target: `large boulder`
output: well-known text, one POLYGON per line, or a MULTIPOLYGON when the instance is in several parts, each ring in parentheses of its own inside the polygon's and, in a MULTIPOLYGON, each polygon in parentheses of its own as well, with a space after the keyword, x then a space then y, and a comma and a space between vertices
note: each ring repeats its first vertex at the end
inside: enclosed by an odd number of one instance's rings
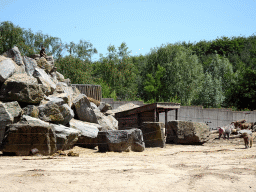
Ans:
POLYGON ((80 94, 73 100, 74 108, 75 108, 75 112, 79 120, 94 123, 98 123, 94 110, 91 107, 91 105, 89 101, 86 96, 87 95, 81 94, 80 94))
POLYGON ((63 126, 65 125, 60 125, 52 124, 54 130, 56 135, 56 142, 57 150, 67 150, 73 148, 74 144, 78 141, 78 137, 79 137, 81 132, 79 130, 69 127, 63 126))
POLYGON ((15 102, 8 102, 6 103, 0 102, 0 145, 4 137, 6 126, 9 124, 16 123, 20 119, 22 112, 22 110, 19 105, 17 101, 13 101, 15 102))
POLYGON ((93 110, 95 114, 97 119, 97 123, 104 127, 107 130, 117 130, 118 128, 118 122, 113 116, 109 115, 110 116, 105 116, 100 110, 95 103, 91 102, 90 103, 91 107, 93 110))
POLYGON ((33 75, 36 79, 37 77, 38 82, 43 85, 44 89, 43 90, 46 95, 49 95, 53 93, 56 89, 56 85, 51 79, 51 78, 44 70, 37 67, 36 67, 33 75))
POLYGON ((58 72, 56 72, 56 77, 59 82, 64 82, 65 80, 64 76, 60 73, 58 72))
POLYGON ((113 151, 116 152, 122 152, 126 151, 127 152, 131 150, 137 152, 141 152, 145 150, 145 144, 143 140, 143 135, 141 130, 139 129, 133 128, 135 129, 126 130, 104 131, 100 131, 98 135, 98 150, 101 152, 113 151))
POLYGON ((202 144, 208 141, 209 139, 210 134, 209 127, 204 123, 197 122, 179 121, 171 121, 167 123, 167 137, 166 139, 167 143, 186 144, 202 144))
POLYGON ((38 67, 39 67, 45 71, 46 73, 50 73, 50 72, 53 68, 54 66, 50 63, 43 57, 41 57, 38 61, 37 59, 37 63, 38 67))
POLYGON ((0 56, 0 82, 3 82, 15 73, 16 69, 15 68, 15 64, 13 60, 9 58, 3 57, 5 56, 0 56))
POLYGON ((31 154, 31 150, 36 149, 43 155, 51 155, 55 153, 57 148, 56 147, 56 138, 55 134, 50 125, 40 124, 33 124, 25 123, 21 124, 19 123, 15 123, 17 124, 13 124, 7 125, 7 130, 6 130, 4 138, 0 147, 0 150, 4 153, 14 153, 19 156, 26 156, 31 154))
POLYGON ((3 54, 3 55, 7 57, 12 58, 15 63, 20 66, 23 65, 24 65, 22 57, 18 48, 19 47, 14 46, 13 48, 3 54))
POLYGON ((165 124, 161 122, 143 122, 141 127, 139 128, 142 130, 143 136, 145 142, 145 146, 148 147, 165 147, 165 124))
POLYGON ((29 104, 33 104, 40 103, 44 96, 44 94, 40 86, 37 81, 38 80, 33 77, 31 77, 24 73, 16 73, 13 75, 5 81, 1 88, 0 93, 0 100, 15 101, 17 101, 29 104))
POLYGON ((24 56, 23 57, 23 61, 25 65, 25 70, 26 72, 29 76, 33 76, 36 66, 37 68, 37 63, 34 59, 24 56))
POLYGON ((19 123, 20 124, 25 124, 36 125, 40 124, 42 125, 51 126, 56 135, 56 144, 57 150, 67 150, 73 147, 76 142, 77 142, 78 138, 80 135, 80 131, 76 129, 69 127, 65 127, 67 126, 53 124, 46 122, 42 121, 42 120, 25 115, 23 115, 19 123))
POLYGON ((63 104, 60 100, 64 101, 63 100, 59 98, 59 100, 55 101, 50 101, 45 104, 41 105, 38 106, 39 113, 38 117, 42 120, 47 122, 51 122, 57 124, 67 125, 72 118, 74 117, 74 113, 72 109, 66 104, 63 104))
POLYGON ((78 139, 77 144, 79 146, 89 148, 93 148, 97 146, 97 138, 99 130, 103 130, 103 128, 99 125, 94 123, 90 123, 73 119, 72 119, 69 124, 71 125, 69 126, 80 131, 81 133, 81 134, 78 139))

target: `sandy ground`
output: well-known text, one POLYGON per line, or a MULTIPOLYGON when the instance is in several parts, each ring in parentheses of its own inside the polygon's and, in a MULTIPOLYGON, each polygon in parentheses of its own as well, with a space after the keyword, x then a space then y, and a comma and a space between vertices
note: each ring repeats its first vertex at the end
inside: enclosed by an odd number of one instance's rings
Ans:
POLYGON ((129 191, 136 192, 147 191, 145 192, 178 191, 198 191, 202 192, 221 191, 227 191, 238 192, 245 191, 256 192, 256 144, 251 148, 245 150, 243 139, 232 136, 230 140, 219 139, 214 139, 218 134, 212 134, 209 142, 201 146, 185 145, 177 145, 167 144, 166 148, 148 148, 143 152, 130 152, 116 153, 112 152, 100 153, 95 150, 76 147, 72 149, 74 152, 79 153, 79 157, 59 156, 45 156, 13 157, 0 155, 0 191, 19 191, 23 192, 30 191, 81 191, 96 192, 113 191, 124 192, 129 191))

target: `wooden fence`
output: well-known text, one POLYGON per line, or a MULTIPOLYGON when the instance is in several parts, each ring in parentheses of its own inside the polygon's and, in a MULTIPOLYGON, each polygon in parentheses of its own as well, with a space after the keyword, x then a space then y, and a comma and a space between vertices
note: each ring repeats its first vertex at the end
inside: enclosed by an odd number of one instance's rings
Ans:
POLYGON ((101 101, 102 96, 102 92, 101 87, 100 85, 84 84, 72 84, 72 86, 75 86, 81 93, 87 95, 85 96, 93 98, 99 101, 101 101))

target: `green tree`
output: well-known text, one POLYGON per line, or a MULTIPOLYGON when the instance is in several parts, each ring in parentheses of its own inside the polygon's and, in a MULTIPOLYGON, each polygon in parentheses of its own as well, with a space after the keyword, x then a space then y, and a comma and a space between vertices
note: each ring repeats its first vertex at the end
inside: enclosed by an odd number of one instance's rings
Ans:
POLYGON ((147 74, 147 78, 144 82, 144 89, 148 97, 151 101, 156 102, 162 101, 162 96, 161 91, 163 86, 162 79, 162 78, 165 74, 165 68, 164 68, 159 65, 157 65, 157 70, 154 77, 153 76, 152 74, 147 74))
POLYGON ((23 36, 22 38, 23 29, 18 26, 15 26, 12 22, 6 21, 0 23, 0 54, 1 54, 7 51, 15 46, 19 46, 18 47, 22 44, 23 44, 23 36))
MULTIPOLYGON (((200 64, 196 55, 194 55, 191 49, 187 49, 183 46, 179 44, 169 44, 166 46, 162 46, 156 50, 152 50, 150 54, 147 57, 147 62, 145 70, 147 71, 146 75, 151 73, 154 78, 157 71, 157 65, 159 65, 164 68, 165 68, 166 72, 162 78, 162 83, 163 85, 160 91, 162 100, 167 101, 171 100, 174 98, 180 99, 183 105, 189 105, 197 95, 200 90, 201 85, 201 81, 203 73, 202 65, 200 64)), ((143 75, 145 80, 147 78, 143 75)))

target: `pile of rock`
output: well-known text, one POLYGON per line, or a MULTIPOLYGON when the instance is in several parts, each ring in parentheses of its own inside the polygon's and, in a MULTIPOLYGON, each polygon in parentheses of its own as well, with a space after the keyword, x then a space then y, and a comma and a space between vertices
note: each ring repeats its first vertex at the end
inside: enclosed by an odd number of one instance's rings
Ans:
POLYGON ((99 107, 89 100, 86 95, 80 93, 78 89, 71 86, 70 79, 65 79, 63 75, 56 71, 56 67, 54 67, 54 61, 52 56, 42 57, 35 55, 32 58, 21 55, 17 46, 0 56, 0 146, 0 150, 5 153, 14 153, 17 155, 29 155, 33 149, 37 148, 42 155, 50 155, 54 153, 58 150, 64 150, 72 148, 74 144, 92 147, 96 145, 100 141, 95 141, 99 131, 118 130, 118 121, 111 115, 106 116, 102 113, 106 110, 105 103, 100 103, 99 107))

